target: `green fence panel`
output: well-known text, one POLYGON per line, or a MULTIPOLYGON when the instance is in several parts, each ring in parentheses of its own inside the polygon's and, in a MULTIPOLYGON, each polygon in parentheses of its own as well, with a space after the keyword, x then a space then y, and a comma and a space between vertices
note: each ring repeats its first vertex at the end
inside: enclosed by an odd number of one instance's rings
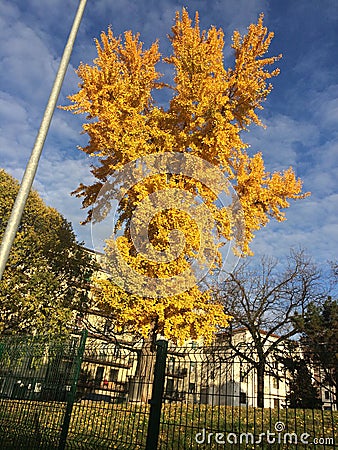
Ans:
MULTIPOLYGON (((226 345, 213 347, 191 345, 182 347, 157 343, 157 353, 145 345, 91 337, 85 342, 84 335, 75 335, 69 338, 13 337, 0 339, 0 450, 66 449, 101 450, 109 449, 134 450, 209 450, 228 449, 337 450, 337 389, 330 382, 322 367, 310 363, 304 372, 305 382, 299 385, 296 374, 291 372, 278 360, 272 358, 264 368, 264 407, 258 407, 259 376, 254 357, 249 361, 242 358, 226 345), (308 437, 308 443, 300 442, 308 437)), ((251 352, 252 348, 242 343, 241 352, 251 352)))
POLYGON ((76 398, 77 386, 78 381, 80 373, 83 356, 87 337, 87 329, 82 334, 80 343, 75 361, 74 368, 74 374, 72 378, 72 384, 67 397, 67 404, 63 423, 61 433, 59 446, 59 450, 64 450, 66 447, 66 442, 69 430, 69 429, 73 407, 76 398))
POLYGON ((107 341, 89 338, 85 350, 78 383, 77 396, 73 409, 68 435, 66 449, 103 449, 144 450, 146 441, 150 406, 149 402, 152 392, 154 368, 156 353, 149 347, 138 347, 113 341, 107 341))
POLYGON ((2 354, 0 360, 0 449, 30 449, 59 449, 60 439, 69 403, 68 399, 77 376, 77 362, 79 345, 81 340, 80 336, 74 336, 70 338, 56 337, 50 338, 38 336, 14 336, 1 339, 2 354))

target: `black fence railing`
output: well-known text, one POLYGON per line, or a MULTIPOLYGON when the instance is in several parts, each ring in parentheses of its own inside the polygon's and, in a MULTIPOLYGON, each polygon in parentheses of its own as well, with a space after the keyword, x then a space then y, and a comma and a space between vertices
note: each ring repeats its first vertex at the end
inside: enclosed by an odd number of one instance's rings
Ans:
POLYGON ((87 338, 83 335, 66 339, 56 338, 52 341, 39 338, 17 337, 0 340, 0 449, 137 449, 141 450, 222 449, 337 449, 337 389, 333 382, 332 368, 321 367, 297 352, 292 355, 280 351, 260 362, 251 347, 241 345, 241 356, 226 345, 215 347, 189 346, 177 347, 160 340, 156 349, 129 346, 87 338))

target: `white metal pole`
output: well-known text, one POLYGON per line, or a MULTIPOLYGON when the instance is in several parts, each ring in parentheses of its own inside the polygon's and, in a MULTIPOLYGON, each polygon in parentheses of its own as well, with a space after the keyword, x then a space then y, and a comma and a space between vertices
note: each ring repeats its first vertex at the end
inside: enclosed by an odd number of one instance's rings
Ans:
POLYGON ((60 63, 47 105, 41 123, 31 155, 26 167, 24 175, 3 237, 0 249, 0 280, 1 280, 9 255, 22 215, 37 169, 39 161, 44 144, 62 85, 67 69, 76 36, 80 25, 87 0, 80 0, 79 5, 73 23, 60 63))

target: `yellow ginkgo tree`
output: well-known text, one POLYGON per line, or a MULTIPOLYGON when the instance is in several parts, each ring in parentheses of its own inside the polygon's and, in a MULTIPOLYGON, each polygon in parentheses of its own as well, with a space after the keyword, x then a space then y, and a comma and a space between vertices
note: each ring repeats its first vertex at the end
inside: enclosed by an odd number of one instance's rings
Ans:
POLYGON ((281 57, 266 57, 273 35, 263 24, 263 15, 249 27, 246 36, 234 31, 232 46, 235 54, 233 68, 225 68, 223 51, 224 41, 223 31, 214 27, 201 32, 197 12, 194 24, 184 8, 181 13, 177 12, 171 35, 172 55, 161 60, 174 67, 175 73, 172 86, 160 81, 161 75, 156 68, 162 57, 156 41, 146 51, 138 36, 127 30, 123 38, 114 36, 111 28, 96 41, 97 57, 91 65, 81 63, 77 71, 80 80, 79 91, 69 97, 72 104, 63 108, 77 114, 86 114, 88 120, 82 126, 89 139, 88 146, 79 149, 96 159, 91 171, 96 181, 90 185, 80 185, 74 194, 83 198, 83 207, 89 210, 85 222, 104 220, 111 206, 109 198, 114 196, 126 180, 126 187, 119 199, 115 230, 120 229, 119 237, 106 241, 107 264, 113 273, 112 278, 96 281, 93 292, 101 306, 111 314, 116 331, 131 331, 147 338, 160 334, 175 341, 203 338, 209 342, 218 327, 227 327, 229 318, 220 303, 215 303, 208 290, 200 286, 195 272, 187 272, 197 254, 204 261, 213 256, 208 267, 211 273, 222 265, 222 254, 217 239, 234 240, 236 253, 241 256, 252 255, 249 245, 255 233, 271 219, 285 220, 283 209, 289 207, 289 200, 304 197, 301 180, 297 179, 291 167, 283 172, 266 172, 261 152, 250 156, 247 152, 248 145, 243 140, 243 133, 251 124, 262 125, 257 113, 272 88, 268 81, 280 71, 267 69, 281 57), (228 181, 239 204, 241 233, 234 232, 234 209, 217 203, 219 173, 228 181), (166 108, 155 103, 154 90, 167 90, 171 95, 166 108), (122 258, 127 270, 114 277, 122 258), (141 251, 134 242, 138 232, 146 241, 140 243, 141 251), (136 276, 133 282, 129 276, 128 268, 136 276))

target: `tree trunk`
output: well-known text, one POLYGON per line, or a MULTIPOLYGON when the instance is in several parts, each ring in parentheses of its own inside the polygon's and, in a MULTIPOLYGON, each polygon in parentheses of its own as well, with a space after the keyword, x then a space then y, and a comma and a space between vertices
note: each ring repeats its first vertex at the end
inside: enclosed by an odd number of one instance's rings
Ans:
POLYGON ((257 407, 262 408, 264 408, 264 382, 265 368, 265 364, 263 363, 259 363, 257 367, 257 407))
POLYGON ((151 339, 147 339, 144 343, 138 354, 138 360, 136 369, 135 376, 130 379, 129 394, 129 400, 146 403, 151 399, 154 371, 155 362, 156 356, 156 350, 154 345, 151 339))

